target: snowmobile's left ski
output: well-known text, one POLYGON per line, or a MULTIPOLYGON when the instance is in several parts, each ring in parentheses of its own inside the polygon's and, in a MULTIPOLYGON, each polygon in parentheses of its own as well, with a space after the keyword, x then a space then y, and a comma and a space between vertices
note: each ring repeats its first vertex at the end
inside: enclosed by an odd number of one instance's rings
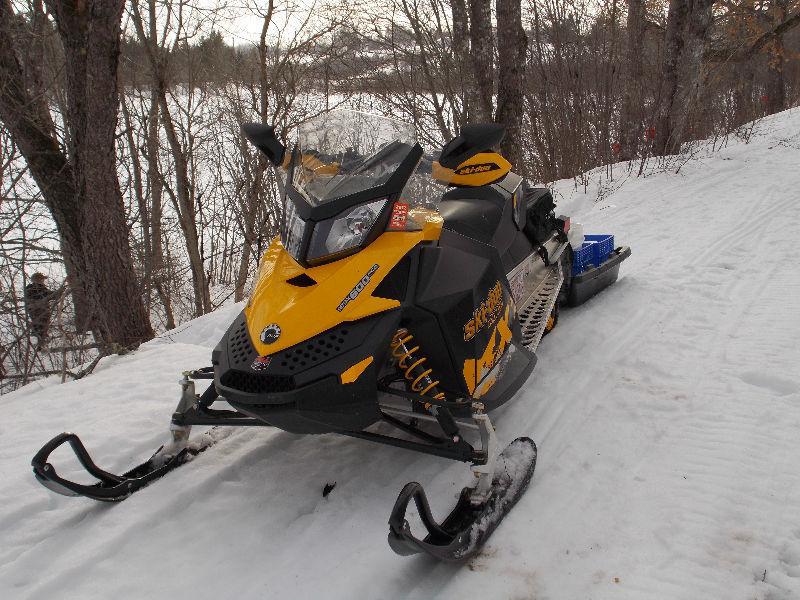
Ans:
POLYGON ((407 484, 400 493, 389 520, 390 530, 388 538, 389 544, 397 554, 406 555, 425 553, 443 561, 458 562, 465 560, 476 554, 526 490, 535 470, 537 451, 535 443, 526 436, 513 441, 497 458, 488 498, 482 502, 475 503, 475 488, 464 488, 456 506, 445 520, 440 524, 433 518, 425 493, 421 485, 415 482, 407 484), (413 497, 420 517, 429 534, 422 540, 412 534, 409 523, 405 518, 407 506, 413 497))
POLYGON ((209 448, 223 437, 215 427, 190 442, 161 447, 146 461, 121 475, 109 473, 96 465, 78 436, 73 433, 62 433, 51 440, 40 449, 32 460, 33 471, 36 478, 42 485, 57 493, 68 496, 83 496, 99 501, 120 502, 150 483, 189 461, 195 456, 209 448), (50 454, 65 443, 70 444, 78 460, 88 473, 98 480, 95 484, 82 484, 62 478, 48 460, 50 454))

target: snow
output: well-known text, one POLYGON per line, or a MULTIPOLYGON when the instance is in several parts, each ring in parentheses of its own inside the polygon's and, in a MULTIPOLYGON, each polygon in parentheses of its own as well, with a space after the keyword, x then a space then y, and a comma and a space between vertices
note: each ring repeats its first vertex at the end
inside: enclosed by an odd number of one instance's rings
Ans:
MULTIPOLYGON (((800 174, 800 108, 760 121, 748 143, 733 137, 715 151, 704 145, 682 166, 633 178, 618 164, 615 182, 607 183, 605 168, 588 174, 587 194, 565 181, 557 183, 562 205, 577 205, 587 232, 610 232, 634 250, 617 283, 582 307, 564 312, 555 331, 540 344, 537 370, 516 399, 492 414, 502 446, 524 434, 538 443, 538 465, 529 489, 477 557, 461 567, 393 555, 386 542, 387 519, 397 493, 408 480, 423 483, 438 519, 447 513, 470 474, 465 465, 336 435, 301 436, 258 428, 236 430, 193 461, 116 506, 54 495, 35 482, 28 462, 43 442, 61 431, 76 430, 102 467, 120 471, 145 459, 168 438, 168 421, 179 396, 179 372, 208 364, 210 351, 241 306, 234 306, 205 317, 126 356, 105 358, 91 377, 59 386, 53 377, 6 396, 0 434, 0 598, 525 598, 736 599, 787 600, 800 598, 800 273, 797 262, 800 174), (323 485, 335 481, 337 487, 323 499, 323 485), (591 203, 601 189, 603 201, 591 203)), ((65 451, 52 459, 65 476, 81 473, 65 451)))

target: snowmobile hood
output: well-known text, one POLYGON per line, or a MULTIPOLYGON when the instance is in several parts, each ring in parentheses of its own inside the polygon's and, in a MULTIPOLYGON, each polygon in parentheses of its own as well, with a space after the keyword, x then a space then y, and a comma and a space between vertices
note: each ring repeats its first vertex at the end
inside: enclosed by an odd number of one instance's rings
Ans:
POLYGON ((399 301, 373 295, 374 290, 398 262, 420 242, 438 240, 443 222, 440 216, 433 214, 426 218, 423 228, 418 231, 387 231, 358 253, 333 262, 305 269, 286 251, 279 238, 275 238, 261 260, 256 287, 244 310, 250 337, 257 352, 262 356, 272 354, 306 340, 343 322, 356 320, 399 307, 399 301))

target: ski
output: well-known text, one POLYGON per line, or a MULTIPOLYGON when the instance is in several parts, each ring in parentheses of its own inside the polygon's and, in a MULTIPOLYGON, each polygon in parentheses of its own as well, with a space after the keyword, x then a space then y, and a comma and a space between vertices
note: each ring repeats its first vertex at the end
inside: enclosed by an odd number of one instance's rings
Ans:
POLYGON ((77 434, 66 432, 55 437, 42 447, 32 460, 33 473, 40 483, 52 491, 67 496, 82 496, 99 501, 112 502, 122 501, 137 491, 189 461, 212 446, 225 437, 219 428, 215 427, 187 443, 174 443, 160 447, 149 459, 120 475, 107 472, 96 465, 77 434), (62 478, 48 460, 51 453, 64 444, 70 445, 78 460, 87 472, 99 481, 92 484, 82 484, 62 478))
POLYGON ((498 457, 487 501, 474 503, 475 488, 469 487, 464 488, 455 507, 441 524, 433 518, 427 498, 421 484, 414 482, 407 484, 400 493, 390 516, 388 542, 394 552, 405 556, 423 553, 447 562, 460 562, 468 559, 477 553, 526 490, 532 478, 536 466, 537 450, 535 443, 525 436, 514 440, 498 457), (421 520, 428 533, 424 540, 414 536, 405 517, 408 505, 413 498, 421 520))

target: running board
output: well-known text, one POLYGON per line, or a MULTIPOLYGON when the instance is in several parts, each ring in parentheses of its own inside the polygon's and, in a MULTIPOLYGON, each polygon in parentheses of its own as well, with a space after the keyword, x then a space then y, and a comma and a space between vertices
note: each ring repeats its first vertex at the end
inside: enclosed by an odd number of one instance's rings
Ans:
POLYGON ((544 333, 548 319, 554 306, 564 280, 560 261, 549 267, 549 271, 536 288, 520 306, 518 316, 522 332, 522 341, 524 346, 532 352, 536 350, 544 333))

